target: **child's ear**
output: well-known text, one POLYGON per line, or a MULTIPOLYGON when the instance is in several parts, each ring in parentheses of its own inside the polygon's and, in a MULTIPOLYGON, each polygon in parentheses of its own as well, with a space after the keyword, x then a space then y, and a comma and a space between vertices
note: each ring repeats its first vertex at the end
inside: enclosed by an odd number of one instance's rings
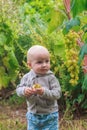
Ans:
POLYGON ((29 62, 27 62, 28 67, 31 67, 31 63, 29 62))

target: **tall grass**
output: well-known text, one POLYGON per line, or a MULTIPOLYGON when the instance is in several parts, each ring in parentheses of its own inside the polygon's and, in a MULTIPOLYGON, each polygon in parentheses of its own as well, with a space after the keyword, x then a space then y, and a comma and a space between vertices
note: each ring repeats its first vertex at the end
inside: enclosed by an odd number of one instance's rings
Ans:
POLYGON ((83 119, 85 120, 79 119, 81 120, 65 120, 61 123, 60 124, 60 130, 87 130, 87 120, 83 119))
MULTIPOLYGON (((0 117, 0 130, 26 130, 27 128, 26 127, 27 125, 25 119, 24 121, 19 119, 20 118, 15 118, 9 117, 4 114, 3 113, 0 117)), ((72 120, 63 120, 61 119, 59 123, 60 123, 60 129, 58 130, 87 130, 87 119, 72 120)))
MULTIPOLYGON (((15 103, 14 101, 15 97, 14 95, 11 99, 10 97, 9 103, 7 100, 6 102, 4 101, 1 103, 0 101, 0 130, 27 130, 27 124, 25 116, 26 112, 26 109, 24 109, 24 104, 23 106, 24 98, 22 102, 21 100, 18 102, 17 99, 18 101, 17 97, 15 103), (18 105, 19 104, 21 104, 22 103, 22 105, 19 105, 20 106, 18 109, 18 105)), ((59 126, 60 126, 59 130, 87 130, 87 114, 83 115, 83 116, 76 119, 72 119, 71 116, 70 112, 68 110, 66 114, 65 112, 64 116, 63 114, 59 121, 59 126)))
POLYGON ((10 118, 9 119, 5 119, 1 121, 0 119, 0 130, 26 130, 27 128, 26 129, 26 124, 25 123, 21 123, 20 120, 16 119, 15 120, 10 118))

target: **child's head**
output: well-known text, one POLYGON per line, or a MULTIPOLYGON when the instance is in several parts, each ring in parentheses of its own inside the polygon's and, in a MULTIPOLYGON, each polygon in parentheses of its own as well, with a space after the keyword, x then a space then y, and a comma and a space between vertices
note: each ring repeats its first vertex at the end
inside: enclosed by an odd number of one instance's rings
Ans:
POLYGON ((40 74, 45 74, 50 68, 50 55, 48 51, 45 47, 39 45, 35 45, 33 46, 28 50, 27 57, 27 62, 28 66, 29 66, 33 69, 35 73, 40 74))

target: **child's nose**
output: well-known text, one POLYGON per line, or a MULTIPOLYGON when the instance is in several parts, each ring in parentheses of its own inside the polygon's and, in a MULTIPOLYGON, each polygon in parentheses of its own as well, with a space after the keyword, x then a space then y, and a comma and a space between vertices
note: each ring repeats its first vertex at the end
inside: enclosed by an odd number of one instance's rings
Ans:
POLYGON ((41 65, 46 66, 46 63, 45 62, 41 65))

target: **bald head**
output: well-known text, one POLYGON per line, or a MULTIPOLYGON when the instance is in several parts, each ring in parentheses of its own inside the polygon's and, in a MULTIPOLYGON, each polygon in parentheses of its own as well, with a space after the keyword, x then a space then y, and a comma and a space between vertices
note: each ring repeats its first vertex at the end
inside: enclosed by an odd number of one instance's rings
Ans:
POLYGON ((49 50, 48 52, 47 48, 44 47, 39 45, 35 45, 33 46, 28 50, 27 55, 27 62, 30 61, 32 61, 36 56, 41 57, 42 55, 46 55, 49 56, 49 50))

